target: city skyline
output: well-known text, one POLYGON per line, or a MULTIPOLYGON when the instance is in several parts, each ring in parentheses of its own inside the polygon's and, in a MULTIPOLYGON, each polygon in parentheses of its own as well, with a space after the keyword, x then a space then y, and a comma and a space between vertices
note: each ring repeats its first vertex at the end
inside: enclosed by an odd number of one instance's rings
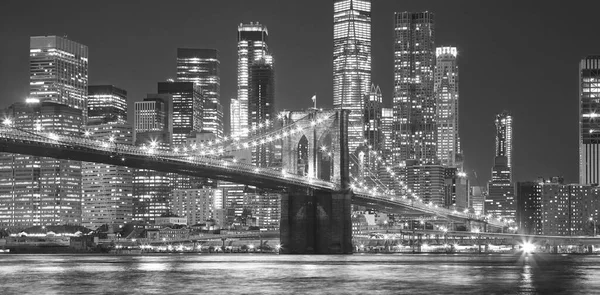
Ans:
MULTIPOLYGON (((482 182, 488 179, 493 157, 493 115, 504 109, 511 111, 515 118, 515 141, 513 165, 517 180, 531 180, 538 176, 564 175, 568 182, 577 182, 577 147, 575 143, 577 115, 577 63, 584 57, 598 52, 598 44, 581 45, 582 39, 575 39, 567 28, 559 28, 560 37, 579 45, 577 51, 568 43, 544 48, 543 56, 554 58, 553 67, 560 66, 562 70, 553 69, 554 75, 524 78, 520 66, 542 73, 533 50, 515 44, 489 40, 502 26, 490 24, 483 15, 494 20, 511 5, 497 4, 487 8, 498 14, 473 13, 473 8, 459 5, 445 5, 434 2, 417 5, 413 3, 394 4, 378 2, 373 4, 373 82, 381 85, 384 106, 391 106, 391 70, 381 66, 391 59, 391 30, 394 15, 389 11, 433 11, 436 15, 436 43, 456 46, 461 53, 461 138, 465 156, 465 167, 470 174, 474 168, 482 182), (441 8, 456 9, 449 6, 461 7, 463 14, 474 14, 472 20, 452 23, 451 18, 456 14, 441 8), (500 61, 503 54, 511 56, 507 65, 496 65, 489 55, 500 61), (472 30, 481 32, 485 29, 490 34, 475 40, 472 30), (473 65, 479 63, 493 67, 495 74, 483 67, 478 69, 473 65), (469 28, 470 22, 481 22, 484 29, 469 28), (538 151, 539 145, 552 145, 556 148, 538 151), (503 83, 487 81, 500 78, 509 80, 503 83), (511 53, 510 48, 525 51, 520 54, 511 53), (543 86, 549 88, 546 93, 538 93, 543 86), (522 80, 535 86, 526 86, 517 80, 522 80), (539 112, 529 112, 534 106, 539 112)), ((211 33, 225 36, 221 42, 215 37, 193 38, 188 40, 157 34, 151 39, 163 43, 157 49, 143 55, 170 68, 152 66, 154 78, 144 78, 145 74, 130 78, 136 63, 126 62, 119 66, 120 57, 109 63, 105 62, 110 55, 114 60, 114 53, 98 44, 120 37, 107 35, 110 30, 86 27, 74 28, 81 23, 69 19, 65 20, 66 26, 51 23, 40 32, 41 26, 22 26, 18 20, 7 17, 2 20, 3 27, 22 27, 13 33, 2 32, 12 45, 2 49, 2 53, 18 56, 13 60, 2 60, 7 68, 2 70, 2 86, 2 107, 24 99, 28 88, 20 73, 28 58, 19 58, 22 54, 22 39, 34 35, 68 34, 71 39, 90 47, 90 84, 113 84, 128 91, 130 99, 141 99, 148 93, 154 93, 156 82, 175 77, 173 66, 177 47, 214 48, 221 50, 223 99, 234 97, 235 73, 235 41, 232 36, 239 22, 258 21, 268 26, 273 33, 269 44, 277 52, 278 66, 278 88, 278 109, 308 108, 311 104, 310 97, 317 92, 319 106, 331 106, 331 35, 332 30, 331 15, 333 10, 331 3, 314 2, 313 8, 319 8, 311 26, 315 45, 293 49, 284 42, 290 42, 281 31, 300 24, 293 19, 286 19, 285 24, 260 11, 263 6, 253 3, 257 8, 241 5, 242 16, 234 11, 224 19, 217 22, 224 27, 211 33), (293 54, 297 54, 292 64, 309 62, 316 77, 299 78, 290 72, 307 73, 289 65, 293 54), (118 72, 125 72, 124 79, 118 72)), ((540 8, 548 11, 536 13, 537 21, 526 28, 526 33, 514 37, 523 42, 533 38, 541 43, 531 47, 539 49, 542 43, 534 33, 538 30, 551 30, 553 25, 549 20, 559 11, 556 6, 540 8), (538 23, 551 25, 547 29, 538 23)), ((529 4, 520 4, 508 29, 502 36, 508 37, 531 12, 539 8, 529 4)), ((272 9, 289 13, 303 8, 295 2, 283 10, 276 2, 266 2, 272 9)), ((132 60, 135 56, 130 50, 140 50, 145 44, 142 39, 139 45, 118 54, 132 60)), ((208 5, 219 10, 218 3, 206 2, 198 5, 208 5)), ((209 31, 198 25, 194 33, 209 31)), ((182 25, 172 26, 168 30, 182 29, 182 25)), ((122 35, 132 35, 128 28, 122 35)), ((160 11, 159 6, 147 9, 160 11)), ((587 21, 582 17, 574 23, 587 21)), ((132 8, 125 4, 124 11, 132 8)), ((161 30, 158 25, 150 28, 161 30)), ((65 2, 56 5, 62 8, 65 2)), ((121 25, 130 25, 129 20, 121 25)), ((579 29, 578 34, 586 34, 579 29)), ((137 36, 146 36, 138 32, 137 36)))

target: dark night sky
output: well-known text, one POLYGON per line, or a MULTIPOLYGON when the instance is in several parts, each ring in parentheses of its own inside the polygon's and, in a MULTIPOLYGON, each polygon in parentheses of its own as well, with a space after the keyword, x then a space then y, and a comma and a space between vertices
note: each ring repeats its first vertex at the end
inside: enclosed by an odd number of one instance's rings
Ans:
MULTIPOLYGON (((600 1, 527 1, 373 0, 372 16, 373 66, 373 81, 382 87, 385 105, 391 106, 393 83, 393 11, 433 11, 436 15, 436 45, 453 45, 459 47, 460 87, 460 128, 467 169, 477 171, 482 185, 489 179, 494 153, 494 114, 505 109, 511 111, 514 117, 514 168, 516 180, 532 180, 538 176, 564 175, 568 182, 577 182, 578 61, 586 55, 600 54, 600 42, 597 18, 600 1)), ((130 102, 142 99, 146 93, 156 93, 156 82, 175 77, 176 47, 218 48, 221 56, 221 101, 228 111, 229 98, 236 96, 236 29, 240 22, 259 21, 269 27, 269 44, 276 60, 276 105, 278 109, 293 109, 310 107, 312 93, 317 92, 319 106, 327 107, 332 105, 332 0, 298 0, 106 1, 50 1, 2 0, 0 8, 0 108, 22 100, 28 93, 28 48, 30 35, 64 35, 89 47, 90 63, 89 74, 90 84, 113 84, 128 90, 130 102)))

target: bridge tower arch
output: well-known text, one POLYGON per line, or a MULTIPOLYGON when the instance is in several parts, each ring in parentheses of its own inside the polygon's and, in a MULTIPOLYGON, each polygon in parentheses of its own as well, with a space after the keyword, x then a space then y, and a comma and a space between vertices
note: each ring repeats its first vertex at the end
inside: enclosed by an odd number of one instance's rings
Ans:
POLYGON ((329 180, 337 184, 336 190, 330 191, 297 187, 290 187, 286 193, 282 195, 281 209, 281 231, 282 252, 293 254, 352 254, 351 205, 352 193, 349 188, 348 151, 347 131, 349 111, 345 110, 326 111, 333 113, 320 123, 314 123, 323 113, 316 110, 310 110, 306 118, 289 124, 312 124, 311 128, 306 128, 307 132, 299 132, 285 139, 282 145, 283 149, 282 158, 283 168, 287 171, 298 171, 299 143, 305 139, 309 142, 307 150, 309 177, 321 178, 329 171, 329 180), (321 148, 325 146, 329 146, 327 151, 321 148))

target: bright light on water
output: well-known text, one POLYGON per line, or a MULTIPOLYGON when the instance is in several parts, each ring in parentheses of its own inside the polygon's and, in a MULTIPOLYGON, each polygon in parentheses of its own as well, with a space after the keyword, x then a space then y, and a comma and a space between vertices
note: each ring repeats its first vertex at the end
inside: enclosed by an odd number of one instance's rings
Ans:
POLYGON ((600 288, 600 256, 586 255, 537 255, 523 257, 519 255, 369 255, 317 255, 197 254, 180 254, 116 256, 104 255, 25 255, 1 254, 0 261, 1 294, 241 294, 439 294, 595 294, 600 288))

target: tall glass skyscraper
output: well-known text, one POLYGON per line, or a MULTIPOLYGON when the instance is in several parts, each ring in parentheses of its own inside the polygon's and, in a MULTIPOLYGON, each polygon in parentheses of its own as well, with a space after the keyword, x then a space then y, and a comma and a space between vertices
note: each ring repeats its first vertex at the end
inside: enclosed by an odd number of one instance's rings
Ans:
POLYGON ((240 24, 238 27, 238 73, 237 77, 238 85, 238 94, 237 98, 239 105, 239 111, 240 115, 239 120, 231 121, 236 124, 231 126, 231 132, 232 136, 245 136, 244 130, 249 129, 249 124, 248 120, 249 116, 248 111, 250 79, 250 68, 255 61, 260 59, 269 52, 267 44, 268 38, 268 32, 267 27, 257 22, 255 23, 252 22, 248 24, 240 24))
POLYGON ((395 13, 394 66, 394 95, 393 99, 394 119, 394 162, 399 163, 406 160, 413 159, 419 164, 433 164, 437 163, 436 154, 436 146, 437 142, 435 117, 436 111, 434 88, 435 46, 434 14, 429 12, 402 12, 395 13))
POLYGON ((203 130, 211 132, 215 134, 217 138, 223 138, 223 111, 220 99, 220 64, 218 51, 215 49, 203 49, 177 48, 177 81, 182 82, 192 82, 200 86, 203 92, 204 104, 202 119, 203 123, 203 130))
POLYGON ((47 101, 63 104, 82 111, 85 119, 87 116, 87 108, 86 104, 88 81, 88 47, 63 37, 55 36, 34 36, 30 38, 30 98, 39 100, 40 102, 47 101))
POLYGON ((456 167, 462 162, 459 156, 461 152, 459 132, 459 82, 457 58, 457 47, 436 47, 436 59, 434 89, 436 100, 437 147, 437 157, 440 161, 442 165, 456 167))
MULTIPOLYGON (((273 59, 271 55, 266 55, 254 62, 251 68, 248 115, 248 120, 252 131, 257 129, 256 134, 263 133, 265 129, 259 128, 264 122, 273 120, 275 115, 275 110, 274 106, 275 98, 275 77, 273 59)), ((262 167, 270 167, 273 163, 273 146, 270 144, 257 145, 252 152, 253 164, 262 167)))
POLYGON ((600 56, 589 56, 580 61, 579 72, 579 152, 579 183, 584 184, 600 184, 600 112, 596 112, 600 107, 600 56))
POLYGON ((334 4, 333 69, 333 107, 351 110, 349 117, 349 125, 348 137, 350 152, 353 153, 359 145, 363 144, 364 129, 363 114, 364 105, 363 98, 369 92, 371 84, 371 0, 335 0, 334 4))
POLYGON ((494 165, 492 169, 492 178, 488 185, 488 195, 485 200, 484 211, 488 214, 493 214, 504 218, 515 219, 517 203, 515 197, 514 186, 512 182, 512 170, 511 166, 512 148, 512 115, 506 111, 497 115, 495 120, 496 130, 496 137, 494 165))
POLYGON ((511 113, 504 111, 497 115, 495 121, 496 131, 496 135, 495 156, 505 156, 507 159, 507 166, 512 168, 512 160, 513 138, 512 129, 513 131, 513 119, 511 113))

